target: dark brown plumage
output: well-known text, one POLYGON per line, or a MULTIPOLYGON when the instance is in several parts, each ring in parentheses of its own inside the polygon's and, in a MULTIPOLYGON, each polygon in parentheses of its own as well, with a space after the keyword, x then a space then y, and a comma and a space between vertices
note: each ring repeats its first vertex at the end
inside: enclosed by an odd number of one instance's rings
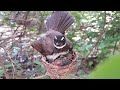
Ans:
POLYGON ((52 58, 53 59, 55 58, 56 59, 59 55, 57 56, 56 54, 60 53, 61 54, 63 52, 71 51, 73 46, 72 45, 70 42, 64 35, 66 30, 73 24, 74 20, 74 18, 69 15, 68 12, 64 11, 55 11, 51 16, 47 18, 46 26, 47 32, 41 37, 40 38, 40 39, 34 42, 33 42, 31 46, 39 52, 44 56, 50 59, 51 57, 50 55, 53 55, 54 58, 52 58), (65 38, 65 43, 66 45, 64 47, 60 48, 61 49, 55 47, 54 44, 54 40, 55 36, 58 37, 56 36, 60 36, 62 37, 63 35, 65 38))

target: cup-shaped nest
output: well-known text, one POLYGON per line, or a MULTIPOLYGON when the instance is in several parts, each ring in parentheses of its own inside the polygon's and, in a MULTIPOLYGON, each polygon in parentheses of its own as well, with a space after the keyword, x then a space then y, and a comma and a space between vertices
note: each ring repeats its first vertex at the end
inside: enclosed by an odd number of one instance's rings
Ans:
MULTIPOLYGON (((73 52, 68 54, 68 55, 63 57, 63 59, 69 60, 68 59, 71 61, 69 64, 63 65, 59 65, 58 63, 54 63, 58 61, 59 61, 59 57, 56 61, 55 59, 55 62, 51 63, 48 63, 44 58, 43 56, 40 61, 42 62, 46 69, 48 75, 53 79, 66 79, 67 77, 67 75, 68 77, 70 73, 71 74, 76 68, 76 64, 77 60, 76 62, 77 58, 77 54, 73 51, 73 52)), ((60 61, 62 61, 61 59, 60 61)))

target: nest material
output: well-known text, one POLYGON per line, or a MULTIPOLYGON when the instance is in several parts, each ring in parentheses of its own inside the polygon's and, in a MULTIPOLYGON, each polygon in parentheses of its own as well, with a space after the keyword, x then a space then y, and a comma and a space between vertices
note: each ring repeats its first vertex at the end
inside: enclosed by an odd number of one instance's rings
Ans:
POLYGON ((67 76, 73 72, 76 68, 76 64, 77 54, 74 52, 71 53, 73 54, 70 53, 66 56, 62 57, 64 58, 69 57, 69 61, 70 59, 71 61, 72 62, 66 65, 62 66, 58 65, 60 64, 54 63, 58 61, 56 59, 55 62, 53 63, 48 63, 42 56, 42 59, 41 60, 45 67, 47 71, 47 74, 53 79, 63 79, 67 78, 67 76))

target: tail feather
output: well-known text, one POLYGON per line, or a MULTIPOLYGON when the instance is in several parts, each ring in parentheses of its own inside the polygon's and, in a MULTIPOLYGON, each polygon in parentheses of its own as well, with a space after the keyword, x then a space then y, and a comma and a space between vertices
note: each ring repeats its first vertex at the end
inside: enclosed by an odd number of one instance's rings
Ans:
POLYGON ((51 30, 56 30, 61 18, 61 13, 59 12, 55 13, 53 13, 51 17, 50 15, 47 20, 46 25, 48 30, 53 29, 51 30))
POLYGON ((74 22, 74 18, 67 13, 69 12, 63 11, 57 11, 53 13, 52 16, 48 17, 46 24, 47 30, 51 30, 49 29, 54 30, 55 30, 60 32, 64 34, 65 33, 65 29, 66 31, 74 22))
POLYGON ((67 30, 69 26, 73 24, 73 20, 72 22, 71 17, 69 18, 68 19, 61 28, 60 30, 67 30))
POLYGON ((58 30, 60 30, 62 26, 65 22, 64 22, 66 17, 68 14, 68 12, 62 12, 60 13, 65 13, 61 15, 61 19, 58 26, 58 30))
POLYGON ((58 26, 59 30, 62 30, 65 24, 67 24, 67 20, 69 20, 70 16, 68 16, 68 13, 66 14, 63 16, 62 15, 63 19, 61 23, 59 23, 59 28, 58 26))

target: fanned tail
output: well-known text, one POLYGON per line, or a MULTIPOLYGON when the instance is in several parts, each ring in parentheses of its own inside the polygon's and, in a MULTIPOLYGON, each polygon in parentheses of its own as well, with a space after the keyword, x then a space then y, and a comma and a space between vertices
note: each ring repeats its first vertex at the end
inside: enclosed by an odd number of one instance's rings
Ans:
POLYGON ((66 31, 74 22, 74 18, 73 17, 69 15, 67 11, 56 11, 49 17, 48 18, 46 24, 47 31, 48 30, 55 30, 60 32, 64 34, 65 33, 65 29, 66 31))

